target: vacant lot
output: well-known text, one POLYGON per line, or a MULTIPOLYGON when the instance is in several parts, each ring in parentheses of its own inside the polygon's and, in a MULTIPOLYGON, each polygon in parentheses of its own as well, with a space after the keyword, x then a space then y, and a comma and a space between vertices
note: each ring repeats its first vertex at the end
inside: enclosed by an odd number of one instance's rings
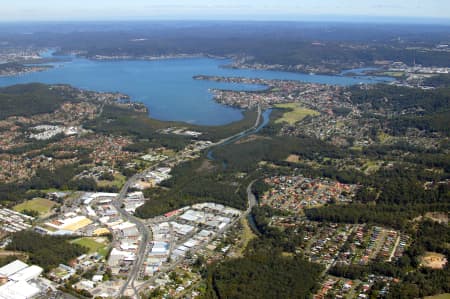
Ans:
POLYGON ((285 113, 284 113, 282 117, 276 121, 276 123, 280 123, 284 122, 288 123, 292 125, 302 120, 307 116, 314 116, 319 115, 319 112, 306 108, 302 107, 300 104, 296 103, 287 103, 285 104, 279 104, 274 107, 278 107, 277 108, 289 109, 291 110, 285 113))
POLYGON ((89 253, 94 253, 96 252, 105 257, 107 255, 108 249, 108 242, 106 238, 100 237, 94 238, 85 237, 77 239, 76 239, 70 243, 78 244, 85 247, 89 249, 89 253))
POLYGON ((124 185, 126 181, 126 177, 121 174, 115 174, 114 176, 114 180, 110 181, 106 180, 100 180, 97 182, 98 186, 103 187, 115 187, 120 188, 124 185))
POLYGON ((21 212, 25 210, 31 210, 35 211, 39 213, 39 215, 44 215, 50 212, 52 208, 56 205, 56 203, 47 199, 41 198, 37 198, 25 202, 15 206, 14 209, 16 211, 21 212))
POLYGON ((443 224, 448 224, 449 220, 449 215, 448 213, 430 212, 425 214, 425 217, 429 219, 437 222, 443 224))
POLYGON ((297 155, 291 154, 291 156, 290 154, 286 160, 287 162, 298 163, 299 163, 301 159, 299 155, 297 155))
POLYGON ((427 252, 422 258, 422 265, 429 268, 436 269, 443 269, 447 262, 445 255, 433 252, 427 252))

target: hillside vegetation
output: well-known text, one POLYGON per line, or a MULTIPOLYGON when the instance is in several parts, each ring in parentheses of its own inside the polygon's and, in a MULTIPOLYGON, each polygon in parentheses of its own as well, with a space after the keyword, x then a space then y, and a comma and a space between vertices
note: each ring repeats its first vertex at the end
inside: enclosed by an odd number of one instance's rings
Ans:
POLYGON ((35 83, 34 84, 18 85, 2 88, 0 88, 0 120, 13 116, 30 116, 38 114, 52 112, 58 108, 63 101, 70 100, 60 93, 52 89, 47 85, 35 83))

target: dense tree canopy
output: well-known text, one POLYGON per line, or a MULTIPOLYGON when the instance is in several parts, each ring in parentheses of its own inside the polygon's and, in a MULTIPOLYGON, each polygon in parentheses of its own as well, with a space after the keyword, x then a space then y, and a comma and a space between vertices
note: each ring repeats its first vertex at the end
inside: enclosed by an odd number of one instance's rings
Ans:
POLYGON ((12 116, 29 116, 42 113, 48 113, 57 109, 63 102, 68 100, 73 101, 73 99, 57 91, 53 90, 47 85, 35 83, 34 84, 18 85, 0 88, 0 120, 12 116))
POLYGON ((77 244, 71 244, 66 237, 59 237, 43 235, 30 231, 23 231, 14 234, 11 242, 7 247, 8 250, 18 251, 22 251, 29 254, 31 263, 36 264, 42 267, 47 271, 57 266, 62 263, 66 264, 71 260, 87 252, 88 249, 77 244))

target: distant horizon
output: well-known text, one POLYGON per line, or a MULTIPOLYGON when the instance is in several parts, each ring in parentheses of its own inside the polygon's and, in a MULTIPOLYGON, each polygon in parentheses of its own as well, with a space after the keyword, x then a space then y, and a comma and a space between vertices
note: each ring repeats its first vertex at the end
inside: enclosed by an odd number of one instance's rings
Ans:
POLYGON ((93 1, 89 0, 16 0, 8 3, 0 4, 0 22, 69 21, 95 21, 144 20, 148 21, 165 20, 175 20, 258 21, 343 21, 358 22, 370 20, 372 22, 387 20, 391 22, 450 23, 450 0, 394 0, 344 0, 317 0, 313 2, 309 0, 257 0, 150 0, 97 0, 93 1))
POLYGON ((259 18, 221 18, 217 19, 199 18, 147 18, 143 17, 125 18, 117 18, 67 19, 36 19, 8 20, 0 19, 0 24, 31 24, 36 23, 43 24, 47 23, 51 24, 58 23, 64 24, 75 23, 116 23, 120 22, 165 23, 187 22, 198 23, 238 23, 242 22, 255 23, 332 23, 365 24, 377 24, 414 25, 450 25, 450 18, 403 17, 387 16, 382 16, 350 15, 348 16, 300 16, 296 18, 273 18, 269 19, 259 18))

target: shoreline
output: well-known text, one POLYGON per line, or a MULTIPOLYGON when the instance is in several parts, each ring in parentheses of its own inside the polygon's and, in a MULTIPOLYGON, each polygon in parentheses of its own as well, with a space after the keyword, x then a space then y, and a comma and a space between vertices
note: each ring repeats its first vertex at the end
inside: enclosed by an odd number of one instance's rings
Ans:
MULTIPOLYGON (((153 61, 177 59, 200 58, 205 58, 221 60, 230 60, 229 64, 220 65, 219 67, 226 69, 249 70, 272 71, 287 72, 296 74, 315 75, 319 75, 340 76, 347 77, 346 72, 362 68, 375 68, 375 65, 356 65, 331 68, 320 66, 294 65, 261 64, 257 62, 251 63, 243 62, 239 62, 241 58, 236 55, 231 54, 225 56, 201 53, 188 54, 186 53, 161 55, 146 55, 142 56, 128 55, 102 55, 98 54, 94 55, 87 55, 87 53, 82 53, 75 51, 70 52, 62 52, 55 56, 72 55, 76 57, 96 61, 153 61)), ((360 73, 355 77, 366 76, 366 74, 360 73)))
POLYGON ((54 67, 49 65, 35 66, 31 66, 21 65, 19 66, 20 70, 0 70, 0 78, 3 77, 15 77, 24 75, 32 73, 43 72, 53 68, 54 67))
MULTIPOLYGON (((312 83, 301 80, 301 76, 298 80, 292 79, 285 79, 293 76, 280 74, 275 76, 279 79, 263 79, 264 75, 255 74, 254 78, 248 77, 252 75, 245 76, 240 76, 237 73, 237 76, 216 76, 194 75, 190 78, 193 80, 205 80, 235 84, 243 84, 255 86, 262 86, 258 90, 254 90, 250 87, 243 86, 241 90, 235 90, 232 88, 220 87, 222 88, 208 88, 208 91, 211 96, 211 101, 223 107, 241 110, 239 118, 230 120, 221 124, 213 125, 218 127, 240 121, 246 117, 242 113, 242 109, 246 110, 251 108, 255 105, 244 106, 240 104, 227 103, 219 99, 218 94, 228 92, 234 93, 245 92, 249 94, 263 94, 271 91, 276 84, 270 84, 274 82, 298 84, 309 86, 317 86, 328 85, 330 86, 339 85, 339 83, 334 84, 333 82, 325 83, 312 83), (282 76, 287 76, 284 80, 282 76)), ((163 121, 177 121, 176 118, 172 119, 165 117, 154 116, 151 110, 150 103, 144 103, 139 100, 139 96, 129 97, 127 105, 136 105, 141 108, 145 105, 147 117, 163 121)), ((148 61, 173 59, 208 58, 211 59, 230 59, 225 57, 212 57, 209 55, 189 55, 182 54, 178 55, 162 56, 152 57, 152 60, 146 59, 142 59, 139 61, 148 61)), ((190 125, 211 126, 205 122, 201 124, 184 120, 179 121, 190 125)), ((136 60, 136 57, 125 57, 121 56, 120 59, 112 59, 112 61, 117 60, 125 61, 136 60)), ((80 56, 72 56, 73 60, 80 59, 86 59, 90 61, 99 61, 91 58, 79 58, 80 56)), ((83 87, 82 90, 98 90, 95 88, 89 88, 83 87)), ((78 85, 70 81, 68 84, 75 87, 78 85)), ((225 67, 218 62, 217 68, 225 67)), ((333 75, 330 78, 339 76, 341 78, 345 76, 333 75)), ((124 91, 123 94, 129 94, 129 91, 124 91)), ((14 75, 7 75, 3 77, 11 77, 14 75)), ((48 68, 40 70, 41 71, 49 70, 48 68)), ((53 56, 53 58, 58 58, 58 56, 53 56)), ((138 110, 144 111, 143 108, 138 110)), ((318 80, 313 78, 311 80, 318 80)), ((49 59, 49 57, 44 58, 49 59)))

